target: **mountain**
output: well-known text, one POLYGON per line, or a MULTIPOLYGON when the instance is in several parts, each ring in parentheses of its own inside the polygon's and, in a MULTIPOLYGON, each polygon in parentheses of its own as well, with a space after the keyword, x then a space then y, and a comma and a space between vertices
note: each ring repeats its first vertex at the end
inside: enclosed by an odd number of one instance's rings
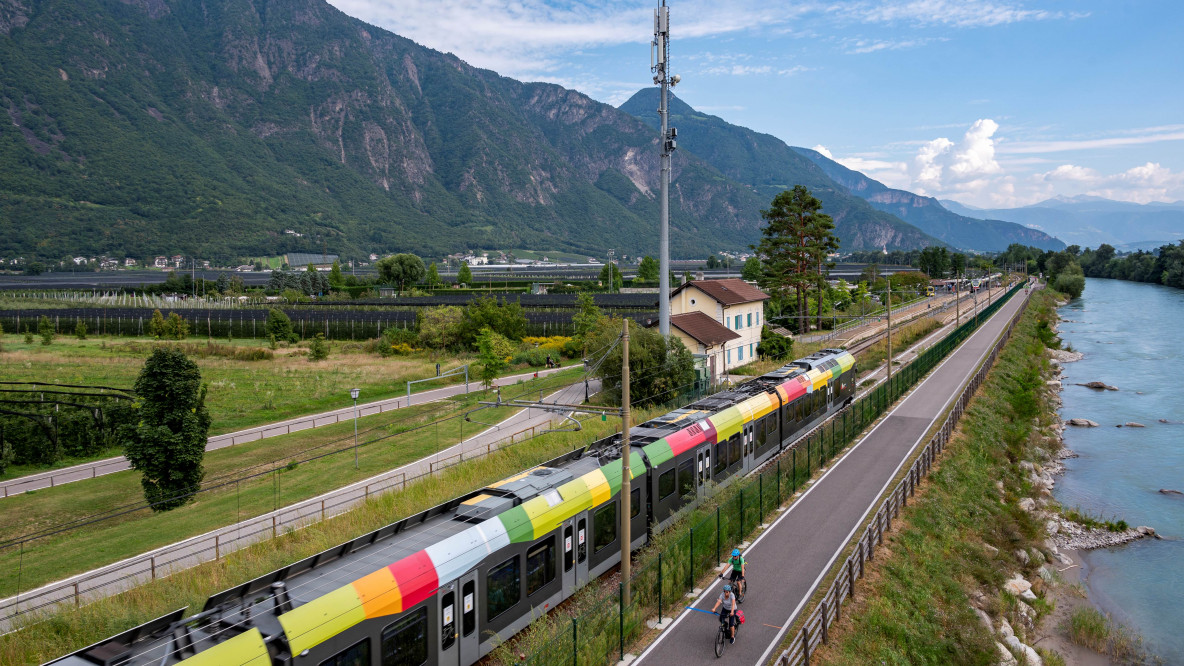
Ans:
MULTIPOLYGON (((0 0, 0 103, 9 119, 0 128, 0 257, 22 256, 54 260, 78 254, 140 257, 185 254, 220 260, 293 251, 330 252, 352 259, 373 252, 411 251, 430 256, 470 248, 533 248, 601 255, 607 247, 632 254, 657 250, 658 136, 650 127, 625 113, 560 86, 509 80, 350 17, 320 0, 0 0)), ((714 249, 739 249, 756 240, 765 197, 685 150, 673 159, 672 250, 675 256, 700 256, 714 249)))
POLYGON ((1050 250, 1064 249, 1065 243, 1041 231, 1011 222, 980 216, 972 216, 948 210, 936 199, 889 187, 857 171, 852 170, 811 149, 794 148, 816 164, 830 177, 879 210, 891 213, 931 235, 959 249, 992 252, 1002 251, 1014 243, 1050 250))
POLYGON ((1044 231, 1072 244, 1095 248, 1104 242, 1120 249, 1136 249, 1154 247, 1184 239, 1184 202, 1141 204, 1111 200, 1099 197, 1081 195, 1074 197, 1058 197, 1025 207, 1006 209, 969 209, 962 213, 967 216, 1006 220, 1044 231))
MULTIPOLYGON (((915 248, 943 243, 889 213, 879 211, 835 181, 820 168, 775 137, 729 123, 718 117, 699 112, 672 94, 668 98, 669 124, 677 128, 679 148, 675 157, 688 151, 732 179, 751 187, 766 207, 777 193, 798 184, 805 185, 823 204, 823 210, 834 218, 842 250, 915 248)), ((618 108, 657 129, 661 123, 656 110, 659 105, 659 88, 652 87, 640 90, 618 108)))

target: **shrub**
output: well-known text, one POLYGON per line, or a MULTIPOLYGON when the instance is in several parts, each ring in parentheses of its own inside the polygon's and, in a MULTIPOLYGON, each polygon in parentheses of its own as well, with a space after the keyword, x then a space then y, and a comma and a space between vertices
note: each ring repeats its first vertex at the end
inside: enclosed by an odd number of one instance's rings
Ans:
POLYGON ((1065 294, 1071 298, 1076 298, 1080 297, 1084 290, 1085 284, 1085 276, 1066 272, 1057 276, 1054 285, 1054 289, 1065 294))
POLYGON ((78 340, 83 340, 87 339, 87 324, 80 319, 76 319, 76 324, 74 333, 78 340))
POLYGON ((163 337, 175 340, 182 340, 188 337, 189 331, 189 325, 186 319, 185 319, 175 312, 171 312, 165 321, 163 327, 163 337))
POLYGON ((399 342, 401 343, 396 343, 385 348, 389 351, 383 355, 389 355, 404 356, 413 353, 418 350, 405 343, 399 342))
POLYGON ((277 308, 270 308, 267 317, 264 327, 264 331, 270 336, 274 336, 276 340, 286 342, 295 342, 296 338, 290 318, 281 310, 277 308))
POLYGON ((376 341, 376 349, 381 356, 405 355, 416 351, 414 344, 419 338, 414 331, 392 327, 383 331, 382 336, 376 341))
POLYGON ((165 324, 164 317, 158 308, 154 311, 147 328, 147 334, 152 338, 159 339, 165 336, 165 324))
POLYGON ((52 344, 56 334, 52 323, 48 317, 43 315, 39 318, 38 327, 38 332, 42 339, 41 345, 48 345, 52 344))
POLYGON ((513 355, 511 363, 516 364, 525 363, 533 367, 541 367, 545 365, 547 356, 551 356, 553 360, 558 354, 555 352, 539 347, 519 351, 513 355))
POLYGON ((310 344, 309 353, 309 361, 320 361, 326 359, 329 354, 329 346, 326 341, 323 333, 317 333, 310 344))
POLYGON ((790 358, 792 354, 793 343, 792 339, 773 332, 767 326, 763 326, 761 332, 761 339, 756 350, 759 357, 774 360, 786 360, 790 358))
POLYGON ((32 344, 34 341, 34 335, 26 324, 24 336, 24 340, 25 344, 32 344))

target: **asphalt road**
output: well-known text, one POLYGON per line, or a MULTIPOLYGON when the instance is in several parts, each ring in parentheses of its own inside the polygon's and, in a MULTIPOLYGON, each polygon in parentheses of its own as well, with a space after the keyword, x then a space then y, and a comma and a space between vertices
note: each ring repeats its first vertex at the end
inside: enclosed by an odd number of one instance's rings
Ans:
MULTIPOLYGON (((747 548, 749 594, 742 606, 747 620, 734 645, 728 646, 724 657, 730 664, 766 664, 822 579, 922 438, 977 368, 1002 330, 1025 301, 1022 292, 1011 300, 897 405, 874 429, 840 459, 832 463, 828 471, 747 548)), ((647 666, 679 666, 717 662, 713 650, 717 620, 700 612, 683 611, 637 659, 647 666)), ((710 611, 721 591, 721 581, 716 581, 690 604, 695 608, 710 611)))
MULTIPOLYGON (((130 469, 130 463, 122 455, 79 465, 16 478, 0 483, 0 499, 25 492, 93 478, 130 469)), ((353 419, 354 407, 349 407, 291 419, 207 438, 206 452, 244 443, 324 426, 353 419)), ((359 418, 406 407, 438 401, 467 392, 463 383, 411 394, 393 398, 358 405, 357 411, 359 418)), ((541 377, 567 368, 550 369, 499 378, 498 382, 505 387, 531 380, 536 374, 541 377)), ((468 391, 482 390, 481 382, 471 381, 467 386, 468 391)))

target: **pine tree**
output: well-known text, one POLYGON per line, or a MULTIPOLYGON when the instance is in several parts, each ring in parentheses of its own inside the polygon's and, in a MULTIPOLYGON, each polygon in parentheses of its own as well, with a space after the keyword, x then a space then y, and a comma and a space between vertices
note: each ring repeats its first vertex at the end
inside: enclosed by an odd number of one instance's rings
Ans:
POLYGON ((473 278, 472 275, 471 270, 467 263, 462 263, 457 274, 457 281, 458 285, 467 286, 471 283, 473 278))

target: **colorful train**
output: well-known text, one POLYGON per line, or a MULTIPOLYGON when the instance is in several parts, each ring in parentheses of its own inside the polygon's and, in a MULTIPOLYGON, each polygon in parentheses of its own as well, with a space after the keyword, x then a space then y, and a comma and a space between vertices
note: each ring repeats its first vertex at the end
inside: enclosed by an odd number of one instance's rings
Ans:
MULTIPOLYGON (((618 514, 622 473, 620 438, 618 434, 210 597, 201 611, 189 616, 184 608, 50 663, 68 666, 102 664, 211 666, 215 665, 418 666, 425 663, 467 666, 620 561, 618 514)), ((631 430, 631 548, 638 548, 706 494, 755 469, 854 399, 856 380, 855 358, 845 350, 829 349, 788 364, 775 371, 646 422, 631 430)))

